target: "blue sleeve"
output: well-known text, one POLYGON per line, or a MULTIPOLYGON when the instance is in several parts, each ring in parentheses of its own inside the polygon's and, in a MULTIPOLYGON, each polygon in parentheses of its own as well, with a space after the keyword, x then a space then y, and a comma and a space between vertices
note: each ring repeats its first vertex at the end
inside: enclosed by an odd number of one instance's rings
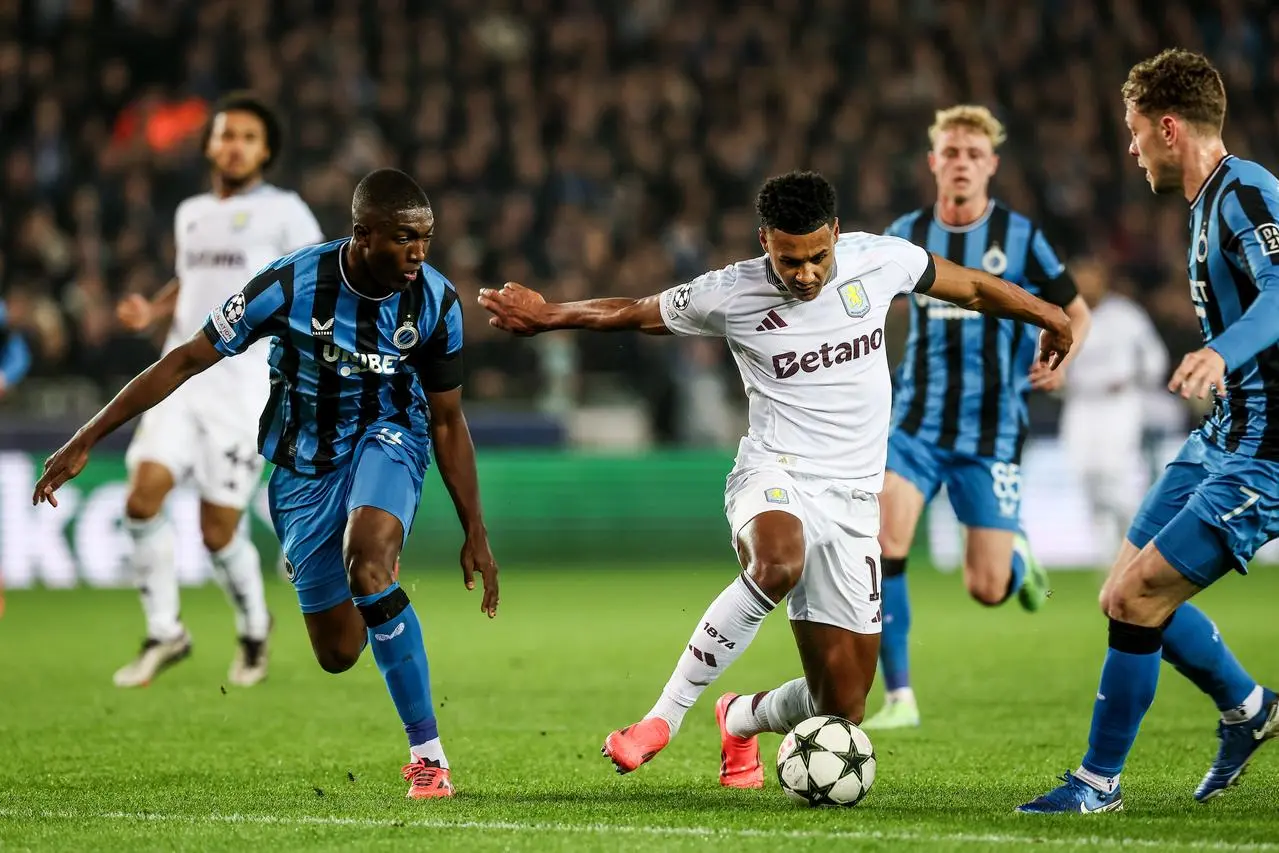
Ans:
POLYGON ((1230 233, 1228 247, 1238 254, 1245 272, 1256 288, 1258 294, 1243 314, 1209 345, 1223 357, 1228 371, 1233 371, 1266 349, 1279 343, 1279 199, 1273 191, 1265 191, 1254 185, 1240 185, 1222 199, 1219 208, 1221 216, 1230 233))
POLYGON ((211 312, 202 331, 220 354, 230 357, 243 352, 260 338, 284 335, 288 328, 288 313, 292 298, 294 265, 290 264, 277 268, 269 267, 254 277, 242 291, 229 298, 225 304, 211 312))
POLYGON ((900 217, 890 224, 884 232, 884 236, 890 236, 910 240, 910 235, 911 225, 918 215, 917 212, 900 217))
POLYGON ((7 338, 0 359, 0 375, 3 375, 6 387, 11 388, 19 383, 26 375, 31 365, 31 355, 30 350, 24 338, 15 332, 7 331, 7 338))
POLYGON ((432 332, 415 350, 412 363, 425 391, 431 393, 450 391, 461 386, 463 379, 463 332, 461 303, 451 285, 447 285, 440 315, 432 332))
POLYGON ((1026 280, 1038 287, 1040 297, 1044 300, 1060 307, 1064 307, 1072 302, 1078 294, 1077 288, 1072 276, 1057 256, 1040 229, 1036 228, 1032 236, 1028 252, 1026 267, 1026 280))

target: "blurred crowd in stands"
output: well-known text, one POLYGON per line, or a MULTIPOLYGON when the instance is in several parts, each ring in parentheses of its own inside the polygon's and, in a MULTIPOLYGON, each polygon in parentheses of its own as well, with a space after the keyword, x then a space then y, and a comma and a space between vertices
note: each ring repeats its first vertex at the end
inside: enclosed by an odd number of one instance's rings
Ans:
MULTIPOLYGON (((172 218, 177 202, 207 185, 198 141, 210 102, 231 88, 250 88, 279 107, 287 125, 287 148, 271 179, 304 195, 330 237, 347 232, 351 187, 370 168, 394 164, 411 172, 432 197, 439 225, 431 259, 471 301, 477 287, 516 279, 562 299, 608 294, 643 295, 757 251, 752 195, 765 176, 798 167, 818 168, 837 183, 845 229, 882 230, 897 214, 932 202, 925 132, 934 110, 964 100, 988 105, 1010 126, 994 193, 1039 220, 1066 259, 1091 256, 1105 262, 1115 286, 1141 298, 1177 359, 1199 340, 1185 280, 1186 203, 1153 196, 1127 155, 1119 89, 1131 63, 1174 44, 1205 51, 1223 68, 1230 100, 1226 138, 1232 152, 1279 167, 1279 6, 1246 0, 754 0, 70 0, 0 0, 0 289, 9 322, 31 346, 30 406, 97 402, 155 355, 157 340, 125 334, 114 323, 114 304, 126 292, 154 293, 173 274, 172 218)), ((557 410, 581 401, 644 399, 659 436, 689 441, 716 440, 741 393, 719 343, 597 336, 512 341, 491 331, 478 308, 467 312, 468 392, 475 404, 557 410)))

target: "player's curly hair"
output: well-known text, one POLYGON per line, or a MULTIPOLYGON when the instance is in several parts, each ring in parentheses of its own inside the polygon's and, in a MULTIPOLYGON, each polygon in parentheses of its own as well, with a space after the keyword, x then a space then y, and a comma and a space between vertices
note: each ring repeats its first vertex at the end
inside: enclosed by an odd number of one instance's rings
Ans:
POLYGON ((352 215, 354 221, 360 221, 370 214, 391 216, 411 210, 424 209, 428 211, 432 208, 428 197, 418 184, 405 172, 392 168, 381 168, 368 173, 357 185, 352 197, 352 215))
POLYGON ((795 235, 808 234, 834 222, 836 217, 836 193, 834 187, 820 174, 810 171, 795 171, 768 179, 757 194, 756 207, 761 227, 767 230, 776 230, 795 235))
POLYGON ((1208 59, 1202 55, 1185 49, 1176 48, 1166 50, 1133 66, 1122 89, 1123 98, 1135 111, 1153 119, 1169 114, 1178 116, 1188 122, 1220 133, 1226 110, 1226 94, 1221 75, 1208 59))
POLYGON ((233 111, 242 111, 255 115, 263 123, 268 151, 268 156, 263 165, 264 169, 268 168, 279 158, 283 145, 283 132, 280 120, 274 111, 261 100, 247 91, 237 91, 226 94, 215 103, 211 109, 201 137, 201 151, 207 150, 216 117, 220 114, 233 111))

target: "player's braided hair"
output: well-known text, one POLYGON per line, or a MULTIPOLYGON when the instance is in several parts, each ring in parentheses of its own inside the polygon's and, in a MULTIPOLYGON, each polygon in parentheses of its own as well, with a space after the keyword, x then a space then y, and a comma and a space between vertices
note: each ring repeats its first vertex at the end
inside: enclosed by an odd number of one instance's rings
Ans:
POLYGON ((283 145, 283 133, 280 121, 274 111, 262 101, 247 91, 238 91, 229 93, 221 98, 213 105, 203 131, 201 142, 201 151, 206 151, 212 133, 214 120, 218 114, 234 111, 243 111, 254 115, 263 123, 268 151, 268 156, 263 165, 264 169, 268 168, 279 158, 283 145))
POLYGON ((1156 121, 1161 115, 1174 114, 1191 123, 1220 132, 1226 109, 1226 94, 1220 74, 1207 58, 1191 51, 1178 48, 1165 50, 1154 57, 1140 62, 1131 69, 1122 90, 1123 99, 1138 112, 1156 121))
POLYGON ((359 183, 354 192, 352 202, 352 216, 355 221, 360 221, 366 214, 373 213, 392 216, 406 211, 420 209, 430 210, 431 206, 427 195, 409 175, 397 169, 381 168, 368 173, 359 183))
POLYGON ((761 188, 755 201, 761 227, 796 235, 808 234, 836 220, 836 194, 833 186, 820 174, 810 171, 796 171, 771 178, 761 188))

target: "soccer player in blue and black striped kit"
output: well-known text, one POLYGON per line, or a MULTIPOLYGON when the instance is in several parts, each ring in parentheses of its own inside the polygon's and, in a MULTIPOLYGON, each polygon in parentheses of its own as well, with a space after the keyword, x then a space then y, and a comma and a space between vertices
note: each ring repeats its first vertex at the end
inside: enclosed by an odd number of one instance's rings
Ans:
MULTIPOLYGON (((882 600, 883 618, 880 669, 886 688, 886 705, 862 725, 868 730, 919 726, 920 715, 909 677, 908 646, 911 615, 905 572, 908 554, 922 511, 944 485, 959 522, 967 529, 962 575, 971 597, 985 606, 996 606, 1016 596, 1025 610, 1037 611, 1047 597, 1047 576, 1034 560, 1020 526, 1021 479, 1020 458, 1028 427, 1026 396, 1031 389, 1056 390, 1066 374, 1036 363, 1037 330, 1020 322, 981 314, 920 294, 912 296, 908 345, 896 378, 886 477, 881 498, 882 600)), ((961 105, 939 111, 928 135, 932 144, 928 161, 939 191, 936 205, 900 217, 886 233, 906 239, 957 264, 999 276, 1064 309, 1070 321, 1077 351, 1086 337, 1091 317, 1070 276, 1036 223, 988 196, 988 185, 998 166, 996 151, 1005 136, 1003 125, 983 106, 961 105)))
POLYGON ((56 505, 55 490, 83 469, 90 449, 105 435, 160 402, 186 380, 263 338, 271 338, 271 395, 260 420, 259 451, 276 466, 269 485, 269 504, 317 661, 329 673, 349 670, 369 644, 409 738, 410 760, 403 770, 411 798, 448 797, 454 792, 431 701, 428 665, 419 618, 395 576, 395 564, 413 521, 432 447, 466 535, 460 559, 468 589, 479 571, 485 588, 481 609, 492 618, 498 605, 497 571, 483 524, 473 445, 461 406, 462 317, 458 295, 449 282, 426 262, 435 218, 425 193, 404 173, 384 168, 366 175, 354 192, 352 237, 306 248, 272 262, 211 315, 203 329, 134 379, 47 463, 32 500, 56 505))
POLYGON ((1078 769, 1061 777, 1063 784, 1017 809, 1029 813, 1086 813, 1123 809, 1119 778, 1141 722, 1154 698, 1162 657, 1213 699, 1220 712, 1218 755, 1193 795, 1201 803, 1233 786, 1259 747, 1279 733, 1279 697, 1244 671, 1210 620, 1188 599, 1232 572, 1246 573, 1247 564, 1262 545, 1279 536, 1279 180, 1264 167, 1228 154, 1221 139, 1227 99, 1220 74, 1202 55, 1171 49, 1133 67, 1123 88, 1130 148, 1156 194, 1182 194, 1191 205, 1188 260, 1190 291, 1206 347, 1186 355, 1167 387, 1185 398, 1214 396, 1215 406, 1145 498, 1102 591, 1101 604, 1109 620, 1109 645, 1094 706, 1088 749, 1078 769))

